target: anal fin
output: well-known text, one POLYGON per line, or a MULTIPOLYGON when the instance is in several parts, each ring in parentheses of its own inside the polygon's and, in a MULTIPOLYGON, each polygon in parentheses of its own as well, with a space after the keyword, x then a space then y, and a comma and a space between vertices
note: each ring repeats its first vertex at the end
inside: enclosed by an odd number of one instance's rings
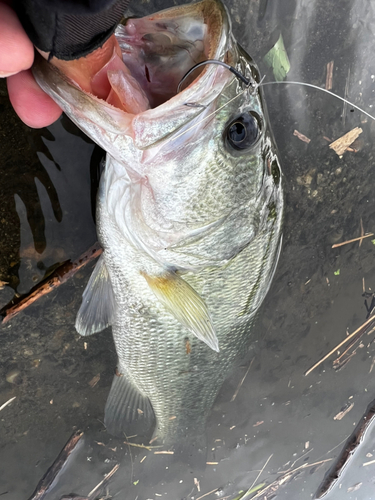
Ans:
POLYGON ((214 330, 207 306, 202 297, 185 281, 175 273, 167 271, 165 273, 155 276, 151 276, 143 272, 141 274, 146 280, 149 286, 155 295, 174 316, 174 317, 194 334, 199 339, 206 343, 212 350, 219 352, 218 340, 214 330))
POLYGON ((142 435, 148 433, 155 424, 155 416, 149 399, 141 394, 122 374, 115 374, 105 408, 105 415, 104 422, 108 432, 114 436, 123 437, 131 435, 142 435))
POLYGON ((78 332, 83 336, 91 335, 104 329, 112 323, 115 306, 114 295, 110 279, 103 254, 99 259, 91 276, 82 297, 82 303, 77 315, 75 326, 78 332))

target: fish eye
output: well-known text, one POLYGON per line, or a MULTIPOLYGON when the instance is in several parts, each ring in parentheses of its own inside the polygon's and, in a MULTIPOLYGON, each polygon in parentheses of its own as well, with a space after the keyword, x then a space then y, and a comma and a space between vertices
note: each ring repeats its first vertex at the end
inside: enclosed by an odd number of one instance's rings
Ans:
POLYGON ((226 140, 233 149, 239 150, 248 149, 256 143, 260 133, 260 121, 253 113, 245 113, 235 118, 232 122, 230 122, 226 129, 226 140))

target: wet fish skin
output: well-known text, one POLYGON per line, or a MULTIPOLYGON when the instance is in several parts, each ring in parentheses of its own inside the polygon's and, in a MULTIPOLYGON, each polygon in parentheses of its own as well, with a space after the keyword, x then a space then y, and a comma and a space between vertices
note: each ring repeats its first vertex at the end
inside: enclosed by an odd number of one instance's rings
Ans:
MULTIPOLYGON (((246 88, 224 68, 210 66, 183 92, 152 109, 131 117, 82 92, 42 62, 34 72, 42 87, 63 106, 70 117, 96 142, 108 151, 98 197, 98 235, 104 251, 85 292, 77 321, 77 330, 86 336, 111 324, 119 361, 118 368, 107 403, 105 422, 109 431, 115 434, 139 432, 156 423, 155 434, 167 444, 175 443, 188 436, 203 434, 207 416, 222 384, 240 353, 244 352, 251 340, 250 331, 256 314, 269 288, 279 255, 283 208, 282 177, 275 147, 260 89, 246 88), (256 143, 245 149, 234 148, 228 139, 228 129, 249 113, 259 127, 256 143)), ((210 38, 215 53, 204 54, 206 58, 226 59, 245 74, 259 81, 258 71, 251 59, 237 44, 232 35, 229 17, 221 4, 213 0, 205 0, 197 4, 180 7, 155 15, 153 19, 164 20, 167 32, 172 29, 173 19, 189 19, 187 26, 195 23, 205 45, 205 26, 200 17, 216 32, 210 38), (207 12, 217 19, 210 25, 207 12)), ((125 27, 118 31, 118 40, 130 50, 125 27)), ((150 26, 150 17, 140 21, 139 28, 150 26)), ((185 74, 182 68, 176 80, 185 74)))

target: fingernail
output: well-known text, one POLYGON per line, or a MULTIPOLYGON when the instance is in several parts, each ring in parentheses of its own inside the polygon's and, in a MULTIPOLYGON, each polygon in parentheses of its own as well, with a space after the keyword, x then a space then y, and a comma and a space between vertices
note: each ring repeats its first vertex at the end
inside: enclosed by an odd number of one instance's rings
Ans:
POLYGON ((13 72, 9 72, 3 71, 0 70, 0 78, 5 78, 13 75, 17 73, 19 72, 17 71, 13 72))

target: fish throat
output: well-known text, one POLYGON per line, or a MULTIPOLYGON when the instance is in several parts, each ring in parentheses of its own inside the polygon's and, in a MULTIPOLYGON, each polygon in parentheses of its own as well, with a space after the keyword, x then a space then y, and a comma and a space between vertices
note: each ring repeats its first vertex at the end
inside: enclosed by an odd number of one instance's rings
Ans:
MULTIPOLYGON (((116 29, 116 38, 122 53, 122 62, 115 52, 110 62, 92 77, 97 95, 111 105, 129 113, 135 114, 161 105, 178 94, 178 85, 191 68, 202 62, 219 57, 226 63, 233 64, 233 56, 230 52, 220 53, 220 43, 229 29, 227 16, 222 5, 213 0, 208 0, 195 4, 187 5, 164 11, 145 18, 137 19, 129 19, 116 29)), ((199 67, 183 81, 183 89, 191 86, 206 68, 199 67)))

